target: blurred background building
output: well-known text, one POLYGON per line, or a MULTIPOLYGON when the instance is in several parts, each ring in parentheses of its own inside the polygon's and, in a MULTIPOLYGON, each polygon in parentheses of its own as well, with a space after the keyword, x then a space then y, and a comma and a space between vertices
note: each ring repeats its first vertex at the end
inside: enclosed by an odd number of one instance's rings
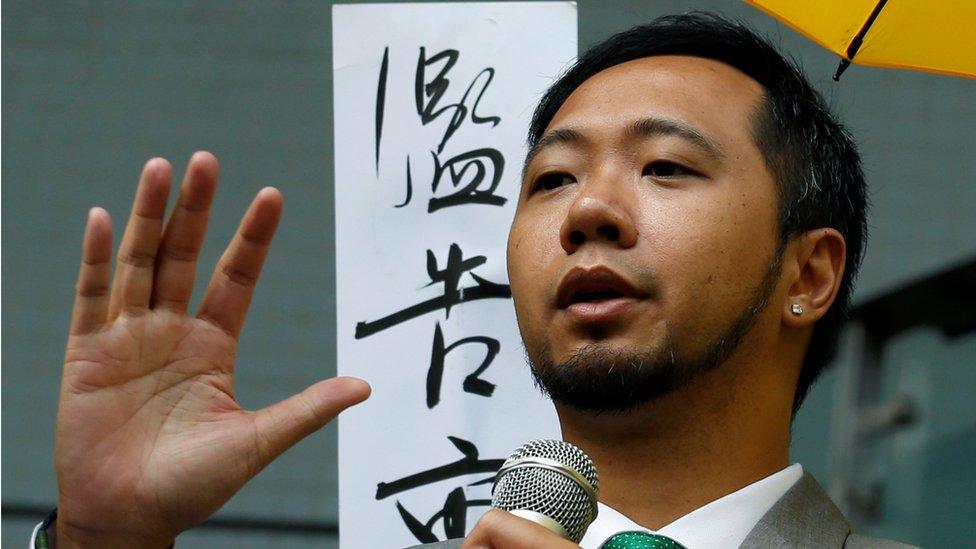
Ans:
MULTIPOLYGON (((2 7, 2 234, 2 489, 3 545, 20 546, 57 499, 53 460, 53 437, 61 362, 85 215, 91 205, 105 206, 114 216, 118 236, 141 165, 152 155, 171 159, 178 177, 193 150, 209 149, 220 157, 223 172, 197 284, 201 286, 253 194, 264 185, 277 185, 286 195, 285 215, 243 334, 238 363, 237 392, 245 408, 262 407, 335 372, 331 48, 331 1, 108 2, 7 0, 2 7)), ((663 14, 704 8, 742 19, 797 59, 860 143, 871 191, 870 240, 855 299, 858 310, 833 369, 818 383, 794 424, 792 457, 829 487, 861 531, 930 547, 970 547, 976 537, 976 334, 973 330, 976 244, 976 81, 852 65, 838 84, 831 81, 838 58, 753 8, 735 1, 579 1, 579 43, 582 49, 616 32, 663 14)), ((332 425, 282 456, 231 500, 209 524, 180 536, 182 547, 334 547, 337 543, 336 435, 332 425)), ((539 39, 559 40, 539 28, 539 39)))

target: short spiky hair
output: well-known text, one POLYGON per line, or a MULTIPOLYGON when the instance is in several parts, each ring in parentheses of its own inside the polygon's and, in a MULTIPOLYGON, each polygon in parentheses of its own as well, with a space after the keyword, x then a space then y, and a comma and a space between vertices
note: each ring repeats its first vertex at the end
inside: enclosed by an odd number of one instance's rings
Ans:
POLYGON ((764 101, 755 118, 754 139, 778 185, 780 243, 807 230, 825 227, 834 228, 845 238, 847 249, 845 272, 835 303, 817 324, 800 373, 793 408, 794 415, 804 400, 809 388, 832 358, 839 331, 846 317, 855 278, 862 257, 867 231, 866 217, 867 191, 856 146, 850 134, 836 121, 821 96, 807 81, 794 63, 786 60, 771 44, 743 25, 710 13, 694 12, 687 14, 662 17, 614 36, 588 50, 548 90, 535 110, 528 134, 529 148, 536 145, 558 110, 575 89, 592 76, 610 67, 636 59, 661 55, 690 55, 714 60, 730 65, 758 82, 765 91, 764 101))

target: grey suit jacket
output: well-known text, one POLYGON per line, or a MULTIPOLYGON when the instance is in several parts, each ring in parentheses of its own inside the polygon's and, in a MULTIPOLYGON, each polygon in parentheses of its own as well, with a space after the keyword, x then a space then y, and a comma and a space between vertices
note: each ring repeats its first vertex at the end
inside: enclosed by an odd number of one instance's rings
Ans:
MULTIPOLYGON (((851 526, 813 477, 806 472, 801 479, 764 515, 748 535, 740 547, 747 549, 767 549, 772 548, 793 549, 797 548, 812 549, 909 549, 913 546, 887 540, 867 537, 852 533, 851 526)), ((417 546, 411 549, 455 549, 460 547, 462 539, 417 546)))

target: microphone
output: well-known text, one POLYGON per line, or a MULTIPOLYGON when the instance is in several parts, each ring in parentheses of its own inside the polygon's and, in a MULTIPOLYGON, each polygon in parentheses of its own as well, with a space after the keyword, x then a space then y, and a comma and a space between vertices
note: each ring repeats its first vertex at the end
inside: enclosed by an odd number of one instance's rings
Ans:
POLYGON ((582 450, 567 442, 554 440, 535 440, 526 443, 513 452, 498 471, 492 490, 492 507, 502 509, 541 525, 564 538, 578 544, 598 512, 597 501, 599 486, 597 471, 591 460, 582 450))

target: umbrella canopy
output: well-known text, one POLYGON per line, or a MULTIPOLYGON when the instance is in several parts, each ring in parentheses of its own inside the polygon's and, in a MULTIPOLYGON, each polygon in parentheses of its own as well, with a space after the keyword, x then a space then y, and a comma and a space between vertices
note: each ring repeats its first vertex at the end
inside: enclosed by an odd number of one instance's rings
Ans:
POLYGON ((787 0, 745 0, 750 4, 780 20, 843 58, 835 78, 852 62, 865 65, 911 69, 976 78, 976 0, 825 0, 809 1, 787 0))

